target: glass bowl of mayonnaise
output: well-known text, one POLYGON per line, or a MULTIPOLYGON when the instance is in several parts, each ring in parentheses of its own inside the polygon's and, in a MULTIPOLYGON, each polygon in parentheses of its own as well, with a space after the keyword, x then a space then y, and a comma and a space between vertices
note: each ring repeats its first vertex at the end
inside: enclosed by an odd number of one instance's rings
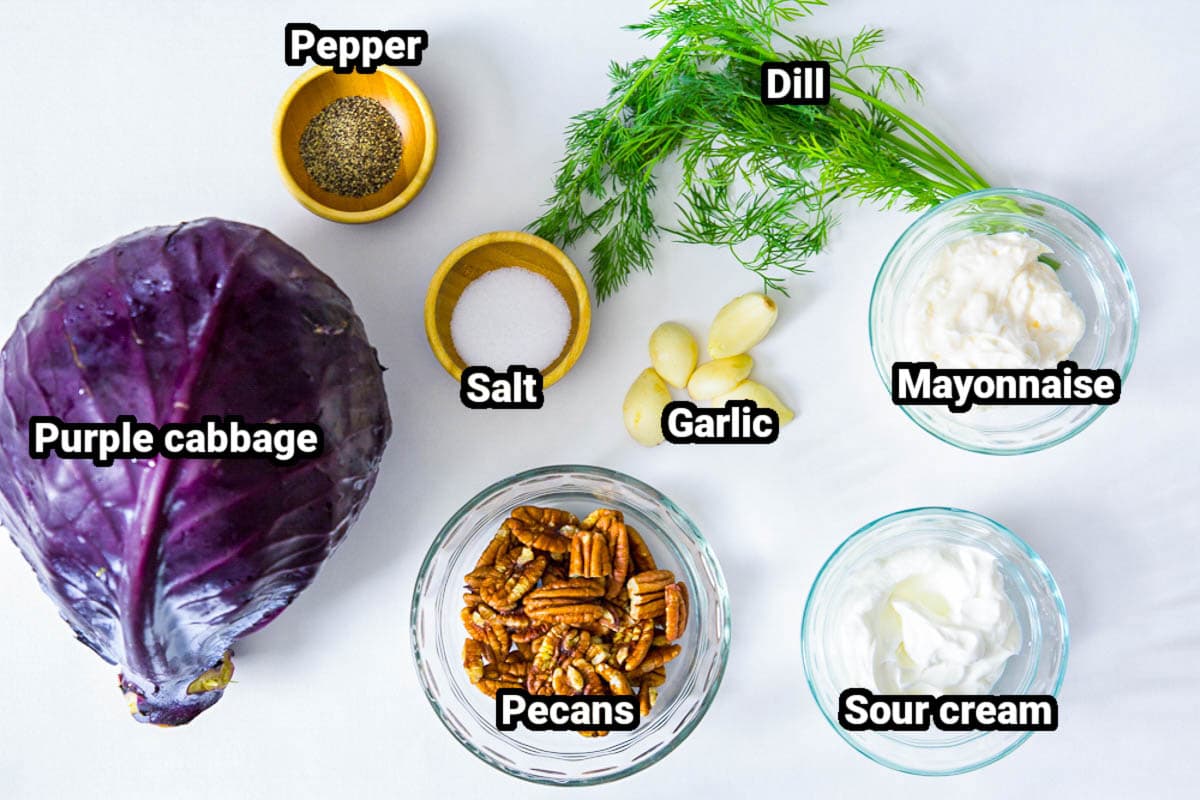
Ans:
MULTIPOLYGON (((952 198, 923 215, 907 229, 888 253, 876 279, 870 303, 869 334, 875 365, 889 393, 893 391, 894 362, 932 362, 940 370, 1043 370, 1068 362, 1087 370, 1111 370, 1124 382, 1132 365, 1138 337, 1138 303, 1132 279, 1117 248, 1095 223, 1067 203, 1032 191, 1017 189, 985 189, 952 198)), ((1069 439, 1093 422, 1108 405, 977 403, 970 410, 955 413, 945 405, 900 405, 902 411, 921 427, 946 442, 973 452, 1006 455, 1038 451, 1069 439)))
POLYGON ((1066 608, 1053 577, 1039 556, 1007 528, 981 515, 953 508, 927 507, 893 513, 864 526, 842 543, 821 568, 808 597, 802 621, 802 658, 809 687, 823 715, 850 745, 876 762, 896 770, 919 775, 953 775, 984 767, 1008 754, 1029 738, 1029 731, 948 731, 931 722, 924 731, 850 730, 838 721, 842 692, 862 689, 876 696, 971 697, 989 701, 1000 695, 1035 701, 1035 696, 1057 696, 1064 677, 1069 649, 1066 608))

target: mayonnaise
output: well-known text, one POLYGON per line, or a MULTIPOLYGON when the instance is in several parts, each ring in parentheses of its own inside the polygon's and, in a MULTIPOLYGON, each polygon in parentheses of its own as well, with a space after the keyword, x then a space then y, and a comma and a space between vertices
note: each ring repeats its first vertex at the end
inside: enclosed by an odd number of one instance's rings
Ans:
POLYGON ((1073 301, 1053 269, 1037 259, 1050 250, 1039 241, 1017 232, 975 235, 949 243, 935 255, 903 318, 903 361, 935 361, 940 368, 1051 368, 1068 356, 1084 334, 1084 314, 1073 301))
POLYGON ((845 688, 863 688, 882 694, 979 694, 988 692, 1002 674, 1006 660, 1020 648, 1020 628, 1012 605, 1003 588, 1003 577, 994 556, 979 548, 952 544, 933 544, 908 548, 866 564, 848 577, 839 605, 833 611, 838 650, 834 662, 840 665, 838 681, 845 688))

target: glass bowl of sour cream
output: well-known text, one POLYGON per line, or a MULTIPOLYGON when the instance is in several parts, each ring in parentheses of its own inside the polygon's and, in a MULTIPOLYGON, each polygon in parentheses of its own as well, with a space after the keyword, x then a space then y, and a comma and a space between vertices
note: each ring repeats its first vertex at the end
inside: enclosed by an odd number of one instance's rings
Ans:
MULTIPOLYGON (((1017 189, 985 189, 955 197, 927 212, 906 230, 885 258, 874 285, 869 312, 870 343, 876 368, 889 394, 893 391, 893 363, 933 361, 940 369, 977 368, 1028 369, 1053 367, 1064 359, 1090 370, 1112 370, 1125 382, 1132 364, 1138 339, 1139 307, 1132 279, 1117 248, 1095 223, 1067 203, 1032 191, 1017 189)), ((995 405, 978 405, 964 413, 953 413, 945 405, 901 405, 902 411, 918 425, 944 441, 969 451, 1004 455, 1034 452, 1068 440, 1095 420, 1108 405, 995 405)))
POLYGON ((821 568, 807 599, 801 630, 802 659, 809 687, 824 717, 852 747, 882 765, 915 775, 954 775, 983 767, 1010 753, 1032 734, 1018 731, 948 732, 931 725, 927 732, 850 731, 839 723, 839 697, 847 689, 865 689, 876 695, 1057 695, 1065 674, 1068 650, 1068 627, 1064 603, 1051 573, 1038 555, 1009 529, 983 516, 960 509, 929 507, 897 512, 865 525, 842 543, 821 568))

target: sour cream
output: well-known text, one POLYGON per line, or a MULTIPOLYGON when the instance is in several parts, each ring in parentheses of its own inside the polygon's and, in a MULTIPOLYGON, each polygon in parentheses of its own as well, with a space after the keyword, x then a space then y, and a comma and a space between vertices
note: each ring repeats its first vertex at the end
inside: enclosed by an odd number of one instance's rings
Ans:
POLYGON ((1002 674, 1006 661, 1020 648, 1020 627, 1013 607, 1003 587, 1003 577, 995 557, 978 547, 948 544, 910 547, 869 563, 850 576, 834 613, 842 687, 863 688, 881 694, 981 694, 989 691, 1002 674))
POLYGON ((934 257, 903 319, 903 357, 910 361, 932 361, 942 368, 1051 368, 1069 355, 1084 334, 1085 318, 1052 268, 1037 259, 1050 251, 1043 243, 1018 232, 969 236, 946 245, 934 257))

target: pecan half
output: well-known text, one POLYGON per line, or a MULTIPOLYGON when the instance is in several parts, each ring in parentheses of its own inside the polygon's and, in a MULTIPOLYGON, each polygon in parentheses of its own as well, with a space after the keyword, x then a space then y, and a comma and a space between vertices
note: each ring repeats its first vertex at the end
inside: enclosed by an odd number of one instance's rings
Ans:
POLYGON ((494 611, 485 605, 479 605, 473 608, 464 608, 460 615, 468 635, 473 639, 487 646, 493 655, 493 658, 508 652, 511 640, 507 630, 501 625, 494 621, 496 615, 494 611))
POLYGON ((655 560, 644 540, 633 526, 625 525, 631 552, 631 570, 638 572, 652 571, 658 569, 655 560))
POLYGON ((657 687, 663 685, 666 679, 666 668, 661 666, 651 671, 643 674, 629 676, 630 684, 639 686, 646 685, 657 687))
POLYGON ((640 665, 635 669, 629 670, 630 677, 635 677, 648 673, 664 665, 678 656, 681 651, 681 645, 669 645, 665 646, 652 648, 640 665))
POLYGON ((628 679, 624 673, 606 663, 602 662, 594 665, 595 672, 606 681, 613 694, 618 695, 632 695, 633 691, 628 679))
POLYGON ((494 574, 480 584, 478 591, 483 600, 498 611, 509 611, 515 609, 520 600, 536 586, 546 568, 547 562, 545 556, 534 554, 533 550, 527 547, 507 551, 493 567, 494 574))
POLYGON ((543 550, 553 555, 562 555, 569 551, 574 533, 578 528, 579 520, 572 514, 556 509, 527 506, 522 506, 513 510, 501 529, 507 529, 523 544, 534 549, 543 550))
POLYGON ((654 637, 654 623, 650 620, 631 621, 630 624, 618 630, 614 636, 615 657, 618 664, 628 671, 634 670, 642 663, 649 651, 654 637))
POLYGON ((656 570, 639 573, 630 578, 627 585, 630 599, 630 616, 636 620, 652 619, 666 614, 665 588, 674 582, 674 574, 666 570, 656 570))
POLYGON ((486 645, 473 638, 468 638, 464 641, 463 654, 463 665, 471 682, 476 683, 483 678, 487 653, 486 645))
POLYGON ((665 613, 665 636, 668 641, 674 641, 682 636, 687 624, 689 609, 689 599, 686 587, 682 582, 677 582, 664 587, 665 613))
POLYGON ((649 715, 653 707, 657 700, 658 692, 657 688, 648 684, 644 683, 638 688, 639 709, 640 713, 643 718, 649 715))
POLYGON ((603 531, 593 530, 580 530, 572 539, 568 574, 570 577, 605 578, 613 573, 613 562, 607 535, 603 531))
POLYGON ((499 559, 510 547, 512 540, 511 533, 507 530, 502 528, 494 537, 478 560, 476 565, 476 569, 496 564, 499 559))

